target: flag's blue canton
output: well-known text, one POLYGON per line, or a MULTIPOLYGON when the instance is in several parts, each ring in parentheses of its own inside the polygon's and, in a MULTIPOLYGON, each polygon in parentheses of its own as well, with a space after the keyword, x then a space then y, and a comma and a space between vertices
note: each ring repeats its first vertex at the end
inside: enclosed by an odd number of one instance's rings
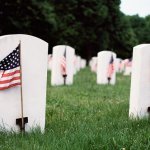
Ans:
POLYGON ((7 70, 15 68, 19 66, 20 66, 20 58, 19 45, 15 50, 14 49, 12 53, 11 53, 1 61, 0 62, 0 70, 7 70))

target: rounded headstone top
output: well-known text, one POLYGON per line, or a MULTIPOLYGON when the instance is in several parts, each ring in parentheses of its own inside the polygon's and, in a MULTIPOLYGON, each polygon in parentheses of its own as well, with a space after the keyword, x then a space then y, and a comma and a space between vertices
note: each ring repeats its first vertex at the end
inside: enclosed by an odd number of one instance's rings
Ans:
POLYGON ((109 54, 115 54, 115 55, 117 54, 113 52, 108 50, 106 50, 98 52, 98 55, 109 54))
POLYGON ((9 35, 4 35, 0 36, 0 38, 8 37, 14 35, 12 36, 16 36, 20 37, 18 36, 23 37, 27 37, 28 39, 28 37, 37 39, 42 41, 43 42, 47 43, 47 42, 39 38, 32 35, 24 34, 7 34, 9 35))
POLYGON ((150 46, 150 44, 142 44, 138 45, 132 48, 136 49, 139 48, 137 49, 143 48, 149 46, 150 46))
POLYGON ((66 46, 70 48, 74 48, 68 45, 57 45, 52 48, 61 48, 66 46))

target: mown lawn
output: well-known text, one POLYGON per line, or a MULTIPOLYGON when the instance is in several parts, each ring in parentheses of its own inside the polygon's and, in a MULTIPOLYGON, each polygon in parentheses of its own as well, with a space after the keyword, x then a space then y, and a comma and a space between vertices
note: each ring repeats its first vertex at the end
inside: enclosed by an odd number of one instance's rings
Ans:
POLYGON ((37 130, 32 133, 28 134, 12 134, 4 132, 0 132, 0 150, 67 150, 130 150, 150 150, 150 121, 145 119, 146 120, 129 120, 128 115, 129 107, 130 77, 125 77, 121 75, 122 74, 117 75, 117 84, 113 86, 111 85, 96 85, 96 74, 90 72, 89 68, 85 68, 87 69, 82 70, 75 76, 73 85, 69 86, 52 87, 50 84, 50 71, 48 74, 47 98, 46 117, 46 127, 45 132, 46 133, 42 134, 37 130))

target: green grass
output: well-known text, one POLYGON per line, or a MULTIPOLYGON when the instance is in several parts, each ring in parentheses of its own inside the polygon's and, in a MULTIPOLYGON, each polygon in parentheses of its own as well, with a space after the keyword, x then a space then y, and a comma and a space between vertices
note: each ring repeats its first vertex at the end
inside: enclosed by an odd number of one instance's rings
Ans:
POLYGON ((121 75, 117 75, 117 84, 113 86, 103 85, 96 85, 96 74, 89 71, 89 67, 76 74, 74 80, 74 85, 68 86, 52 87, 50 84, 50 71, 48 74, 47 98, 46 117, 46 126, 45 133, 41 134, 38 130, 24 135, 20 134, 12 134, 4 132, 0 132, 0 150, 68 150, 120 150, 124 148, 127 150, 150 150, 150 121, 145 119, 141 120, 131 120, 128 118, 129 104, 130 82, 130 78, 121 75))

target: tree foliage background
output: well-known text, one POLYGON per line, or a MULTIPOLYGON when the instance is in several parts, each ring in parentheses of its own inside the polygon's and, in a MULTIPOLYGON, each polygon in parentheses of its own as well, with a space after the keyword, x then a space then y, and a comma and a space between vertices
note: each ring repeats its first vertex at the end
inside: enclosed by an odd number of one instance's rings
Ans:
POLYGON ((120 10, 120 0, 25 0, 27 1, 19 0, 0 0, 0 35, 11 34, 29 34, 41 38, 49 43, 49 53, 51 53, 53 46, 60 44, 68 44, 76 49, 76 53, 80 55, 84 58, 89 59, 93 56, 96 56, 98 51, 107 50, 112 50, 117 53, 118 57, 126 58, 132 56, 132 52, 133 46, 143 43, 150 43, 150 16, 143 18, 137 15, 133 16, 127 16, 123 14, 120 10))

